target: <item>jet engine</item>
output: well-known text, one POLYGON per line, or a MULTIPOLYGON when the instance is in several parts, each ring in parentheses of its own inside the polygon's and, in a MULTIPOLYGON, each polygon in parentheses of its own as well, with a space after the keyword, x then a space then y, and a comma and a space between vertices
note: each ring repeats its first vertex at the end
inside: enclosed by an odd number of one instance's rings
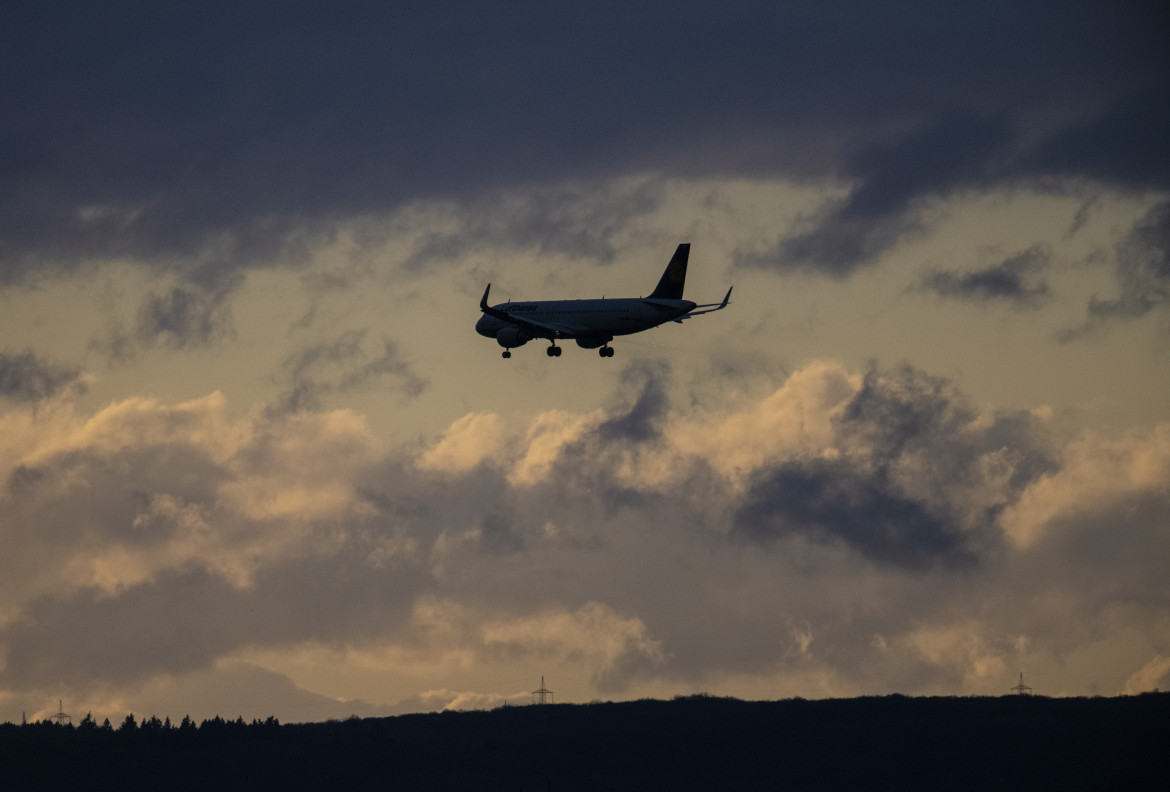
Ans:
POLYGON ((576 342, 579 347, 586 349, 595 349, 603 346, 613 340, 611 336, 590 336, 576 339, 576 342))
POLYGON ((505 349, 519 347, 525 344, 534 338, 529 332, 520 327, 509 326, 501 329, 497 332, 496 337, 497 343, 505 349))

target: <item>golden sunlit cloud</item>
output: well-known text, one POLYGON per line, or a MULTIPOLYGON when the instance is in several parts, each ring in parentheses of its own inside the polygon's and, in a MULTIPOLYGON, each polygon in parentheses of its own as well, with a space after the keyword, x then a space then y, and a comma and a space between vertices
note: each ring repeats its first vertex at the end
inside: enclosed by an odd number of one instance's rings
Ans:
POLYGON ((1019 549, 1029 549, 1040 543, 1060 520, 1110 509, 1120 499, 1143 493, 1165 496, 1170 490, 1170 424, 1160 424, 1147 434, 1129 434, 1120 438, 1109 438, 1093 432, 1065 447, 1061 469, 1036 481, 1022 495, 1019 502, 1006 510, 1001 520, 1006 534, 1019 549))
POLYGON ((813 361, 796 371, 774 392, 749 408, 711 422, 679 422, 670 426, 669 437, 679 451, 704 458, 720 473, 740 487, 751 473, 763 465, 798 457, 833 456, 836 452, 832 423, 861 386, 861 377, 847 373, 841 364, 830 361, 813 361))
POLYGON ((975 620, 966 621, 938 627, 923 626, 907 634, 902 640, 904 646, 923 660, 939 668, 949 675, 960 677, 963 690, 982 690, 988 680, 1003 679, 1006 672, 1004 652, 988 639, 986 626, 975 620))
POLYGON ((1154 657, 1145 665, 1131 676, 1126 682, 1122 693, 1131 695, 1158 690, 1165 689, 1170 681, 1170 658, 1159 654, 1154 657))
POLYGON ((509 473, 509 482, 514 485, 531 485, 545 478, 550 472, 551 467, 559 457, 565 446, 579 439, 586 429, 597 425, 604 417, 599 410, 585 415, 574 415, 566 411, 543 411, 529 424, 524 441, 525 450, 522 457, 509 473))
POLYGON ((451 424, 437 443, 420 454, 417 464, 423 469, 451 472, 461 472, 474 467, 482 461, 499 454, 503 430, 503 423, 499 416, 491 413, 469 413, 451 424))
POLYGON ((485 649, 490 652, 521 653, 555 664, 574 663, 590 668, 596 676, 602 676, 618 663, 633 657, 640 657, 659 664, 665 659, 661 644, 648 635, 645 624, 636 617, 622 618, 610 607, 598 602, 589 602, 574 611, 546 611, 531 616, 515 617, 488 622, 483 626, 482 633, 485 649))

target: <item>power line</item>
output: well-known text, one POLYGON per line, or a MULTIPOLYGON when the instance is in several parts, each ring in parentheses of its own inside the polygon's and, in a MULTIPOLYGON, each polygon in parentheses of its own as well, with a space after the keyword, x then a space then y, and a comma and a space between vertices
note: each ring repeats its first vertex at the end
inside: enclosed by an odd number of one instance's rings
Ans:
POLYGON ((553 695, 553 691, 546 689, 544 676, 542 674, 540 689, 531 692, 534 697, 534 703, 541 705, 548 703, 552 703, 553 695))
POLYGON ((63 711, 63 701, 59 699, 59 708, 57 712, 50 716, 50 720, 56 721, 58 725, 63 725, 66 720, 68 720, 71 726, 71 716, 63 711))
POLYGON ((1024 684, 1024 675, 1021 671, 1018 684, 1010 689, 1011 691, 1015 692, 1019 695, 1026 695, 1031 693, 1033 689, 1031 687, 1024 684))

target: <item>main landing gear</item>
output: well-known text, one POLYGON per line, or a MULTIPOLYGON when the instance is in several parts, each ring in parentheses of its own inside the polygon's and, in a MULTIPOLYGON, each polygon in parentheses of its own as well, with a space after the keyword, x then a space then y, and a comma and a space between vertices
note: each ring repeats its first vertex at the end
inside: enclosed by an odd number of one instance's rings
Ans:
MULTIPOLYGON (((563 348, 553 345, 546 349, 546 355, 549 357, 558 357, 562 356, 563 348)), ((599 355, 603 358, 614 357, 614 349, 606 345, 598 349, 599 355)), ((510 349, 505 349, 502 353, 502 358, 509 359, 513 356, 510 349)))

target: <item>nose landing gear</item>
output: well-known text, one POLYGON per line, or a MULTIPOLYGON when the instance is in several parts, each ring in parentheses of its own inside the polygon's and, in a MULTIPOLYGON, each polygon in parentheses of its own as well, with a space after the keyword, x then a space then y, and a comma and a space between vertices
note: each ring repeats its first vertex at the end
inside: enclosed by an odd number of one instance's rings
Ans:
POLYGON ((607 345, 603 345, 598 351, 600 356, 604 358, 609 357, 613 357, 614 353, 614 349, 607 345))
POLYGON ((505 349, 502 354, 502 358, 507 359, 511 358, 511 351, 506 349, 505 349))
POLYGON ((559 357, 562 353, 562 349, 554 344, 545 350, 548 357, 559 357))

